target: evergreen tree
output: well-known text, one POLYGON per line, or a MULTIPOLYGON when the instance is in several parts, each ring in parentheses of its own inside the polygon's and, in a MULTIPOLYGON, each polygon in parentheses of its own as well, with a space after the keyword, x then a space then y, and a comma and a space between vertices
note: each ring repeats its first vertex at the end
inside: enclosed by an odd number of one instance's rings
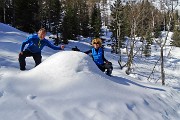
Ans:
POLYGON ((178 47, 180 47, 180 31, 179 22, 179 18, 178 11, 175 11, 174 16, 173 14, 174 22, 174 28, 172 38, 173 41, 171 41, 171 45, 178 47))
POLYGON ((65 8, 65 9, 62 25, 62 31, 63 39, 66 41, 64 42, 68 42, 68 39, 76 39, 77 35, 79 35, 88 36, 89 34, 88 28, 89 22, 88 8, 87 5, 86 0, 74 0, 76 1, 72 1, 71 0, 71 4, 69 4, 70 1, 66 1, 65 8))
POLYGON ((63 20, 62 25, 62 34, 64 43, 68 43, 68 39, 73 39, 74 38, 73 35, 73 28, 74 20, 73 22, 74 18, 74 12, 72 6, 66 6, 63 20))
POLYGON ((51 32, 52 28, 51 30, 51 24, 52 26, 51 22, 52 24, 51 17, 52 17, 51 14, 53 12, 52 8, 52 4, 53 4, 52 0, 39 0, 39 10, 40 18, 39 18, 41 22, 41 27, 47 28, 46 29, 46 30, 51 32))
POLYGON ((7 24, 11 24, 11 20, 12 22, 11 18, 12 20, 12 9, 11 11, 12 7, 12 0, 0 0, 0 21, 7 24))
POLYGON ((131 24, 130 20, 131 21, 130 15, 131 5, 130 7, 129 3, 126 3, 125 7, 124 5, 123 14, 123 21, 124 19, 123 23, 124 25, 123 29, 124 33, 123 31, 124 35, 125 36, 130 36, 131 30, 131 24))
POLYGON ((101 0, 101 7, 102 5, 101 10, 102 15, 101 13, 102 16, 102 19, 103 25, 108 26, 109 25, 108 16, 108 3, 107 2, 109 1, 105 0, 101 0))
POLYGON ((41 19, 40 17, 41 21, 41 26, 46 28, 49 31, 53 33, 58 33, 56 32, 60 31, 61 26, 62 22, 62 2, 58 0, 39 0, 42 2, 39 2, 40 8, 40 13, 41 19))
POLYGON ((146 57, 150 57, 151 55, 151 44, 145 44, 143 52, 145 56, 146 57))
POLYGON ((153 13, 155 9, 155 7, 147 0, 143 0, 141 3, 137 4, 137 10, 139 7, 141 12, 138 14, 140 14, 138 20, 140 22, 137 22, 137 31, 136 31, 138 36, 143 37, 144 37, 147 42, 148 40, 148 43, 151 43, 152 42, 151 39, 148 39, 154 37, 150 34, 153 32, 153 24, 152 26, 153 20, 153 13))
POLYGON ((47 25, 48 20, 48 16, 47 18, 48 14, 48 10, 49 12, 48 6, 48 2, 47 4, 46 0, 38 0, 39 10, 39 16, 40 22, 40 26, 46 28, 47 29, 48 28, 47 26, 48 24, 47 25))
POLYGON ((161 30, 163 30, 165 29, 162 29, 163 17, 164 15, 157 9, 153 9, 153 22, 152 20, 153 24, 152 22, 153 33, 154 33, 153 37, 158 38, 159 38, 159 37, 161 34, 161 30))
POLYGON ((101 15, 100 6, 97 4, 95 4, 93 8, 93 10, 91 16, 91 31, 94 37, 99 37, 100 35, 101 28, 102 26, 101 19, 101 15))
POLYGON ((39 8, 37 0, 15 0, 14 3, 15 7, 14 5, 15 11, 15 25, 18 29, 28 32, 35 32, 39 27, 39 20, 37 19, 38 13, 39 8))
POLYGON ((12 24, 13 20, 13 11, 12 0, 4 0, 6 1, 5 4, 5 13, 4 11, 5 15, 5 21, 3 21, 7 24, 12 24))
POLYGON ((180 47, 180 30, 179 29, 175 29, 173 33, 173 37, 172 35, 173 42, 172 40, 171 43, 173 46, 180 47))
POLYGON ((0 22, 3 22, 3 15, 4 17, 3 10, 3 0, 0 0, 0 22))
POLYGON ((158 25, 155 25, 153 32, 154 30, 154 36, 155 38, 159 38, 159 37, 161 34, 161 26, 157 24, 158 25))
POLYGON ((86 0, 80 0, 81 2, 82 3, 78 5, 80 5, 79 8, 79 15, 80 29, 80 34, 86 37, 90 34, 89 29, 89 15, 88 6, 86 0))
POLYGON ((116 46, 118 46, 118 41, 120 46, 118 47, 122 47, 123 42, 125 35, 125 28, 128 28, 124 26, 126 26, 125 19, 124 15, 125 17, 124 7, 121 2, 121 0, 117 0, 111 7, 111 12, 112 12, 111 14, 112 18, 110 27, 113 34, 112 33, 112 38, 115 38, 116 42, 116 46))
POLYGON ((62 21, 62 3, 58 0, 52 0, 51 3, 50 17, 52 26, 52 30, 50 30, 54 33, 60 32, 62 21))
POLYGON ((76 39, 76 36, 80 34, 80 28, 81 30, 80 21, 80 11, 79 7, 80 5, 78 0, 76 1, 74 1, 74 3, 72 13, 72 17, 73 15, 72 20, 74 22, 71 22, 72 30, 72 38, 70 39, 76 39))

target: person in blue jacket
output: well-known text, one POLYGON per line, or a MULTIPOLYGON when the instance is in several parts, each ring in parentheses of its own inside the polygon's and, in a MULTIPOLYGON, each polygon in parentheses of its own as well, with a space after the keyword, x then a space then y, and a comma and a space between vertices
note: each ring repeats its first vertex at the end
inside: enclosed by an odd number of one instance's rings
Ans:
POLYGON ((98 67, 101 71, 105 72, 105 70, 107 70, 106 73, 107 75, 111 75, 113 68, 112 63, 105 59, 104 55, 104 51, 102 47, 102 40, 99 38, 95 38, 97 39, 93 39, 92 42, 93 47, 92 49, 85 52, 83 53, 90 54, 91 52, 93 60, 98 67))
POLYGON ((26 60, 25 62, 26 57, 30 57, 32 56, 35 62, 35 66, 39 65, 41 62, 42 57, 41 55, 41 51, 45 45, 46 46, 47 46, 55 50, 63 50, 64 48, 64 46, 62 45, 59 47, 52 45, 46 38, 45 40, 46 30, 43 28, 41 28, 38 32, 37 34, 31 35, 23 42, 21 48, 21 52, 19 53, 19 57, 18 61, 19 59, 20 70, 26 70, 26 60), (27 44, 29 45, 27 47, 24 51, 24 49, 26 45, 27 44))

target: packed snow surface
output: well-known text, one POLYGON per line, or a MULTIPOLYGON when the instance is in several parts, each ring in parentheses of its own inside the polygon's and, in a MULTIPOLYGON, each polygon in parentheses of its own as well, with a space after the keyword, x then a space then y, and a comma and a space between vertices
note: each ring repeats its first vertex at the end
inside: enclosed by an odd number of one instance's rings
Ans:
MULTIPOLYGON (((105 55, 109 61, 113 62, 114 69, 111 77, 108 76, 101 72, 95 64, 90 56, 80 52, 70 51, 72 47, 76 46, 80 47, 83 51, 90 49, 91 47, 85 40, 80 42, 70 41, 70 42, 63 51, 56 51, 46 48, 42 51, 43 61, 41 64, 34 68, 34 62, 32 58, 26 58, 28 70, 20 72, 18 62, 18 55, 22 41, 25 40, 28 34, 15 29, 7 25, 0 24, 0 112, 1 120, 179 120, 180 116, 180 85, 178 81, 168 82, 173 86, 162 86, 159 84, 155 84, 139 79, 138 73, 136 76, 127 76, 124 71, 119 69, 117 61, 117 55, 111 54, 109 48, 105 48, 105 55)), ((168 69, 172 76, 174 72, 178 72, 178 69, 168 69)), ((172 61, 178 64, 179 60, 176 56, 172 61)), ((177 79, 179 79, 180 75, 177 73, 177 79)), ((178 55, 177 50, 173 53, 178 55)))

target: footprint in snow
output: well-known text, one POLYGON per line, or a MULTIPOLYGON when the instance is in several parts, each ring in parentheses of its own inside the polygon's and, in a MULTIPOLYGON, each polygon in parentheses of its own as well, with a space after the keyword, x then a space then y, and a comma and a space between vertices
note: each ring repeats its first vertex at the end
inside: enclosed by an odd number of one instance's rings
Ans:
POLYGON ((0 81, 2 79, 3 75, 4 74, 0 74, 0 81))
POLYGON ((0 91, 0 98, 3 97, 4 93, 4 91, 0 91))
POLYGON ((32 95, 28 95, 27 98, 29 100, 33 100, 38 96, 32 95))

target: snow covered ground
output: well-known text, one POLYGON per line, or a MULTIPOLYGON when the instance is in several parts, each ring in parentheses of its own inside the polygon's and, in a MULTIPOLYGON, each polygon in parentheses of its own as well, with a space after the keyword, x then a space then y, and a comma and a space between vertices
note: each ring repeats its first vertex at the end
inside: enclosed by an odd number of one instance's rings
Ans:
MULTIPOLYGON (((71 41, 66 47, 64 51, 54 51, 47 47, 42 51, 43 61, 40 65, 34 68, 34 62, 32 58, 26 58, 28 71, 20 71, 18 63, 18 55, 22 41, 25 40, 28 34, 6 25, 0 23, 0 120, 179 120, 180 118, 180 58, 179 48, 173 48, 169 57, 166 57, 166 86, 161 86, 160 79, 155 85, 155 82, 148 82, 146 77, 151 71, 155 62, 159 56, 159 48, 153 47, 152 57, 139 59, 135 58, 135 62, 134 66, 136 68, 131 75, 127 76, 124 69, 120 70, 117 61, 120 58, 115 54, 111 54, 109 47, 105 46, 105 57, 113 63, 114 69, 111 77, 107 76, 98 69, 92 60, 90 56, 80 52, 71 51, 71 47, 78 46, 83 52, 91 48, 90 44, 85 39, 79 42, 71 41)), ((153 76, 159 78, 159 72, 153 76)), ((167 51, 171 48, 166 46, 167 51)))

